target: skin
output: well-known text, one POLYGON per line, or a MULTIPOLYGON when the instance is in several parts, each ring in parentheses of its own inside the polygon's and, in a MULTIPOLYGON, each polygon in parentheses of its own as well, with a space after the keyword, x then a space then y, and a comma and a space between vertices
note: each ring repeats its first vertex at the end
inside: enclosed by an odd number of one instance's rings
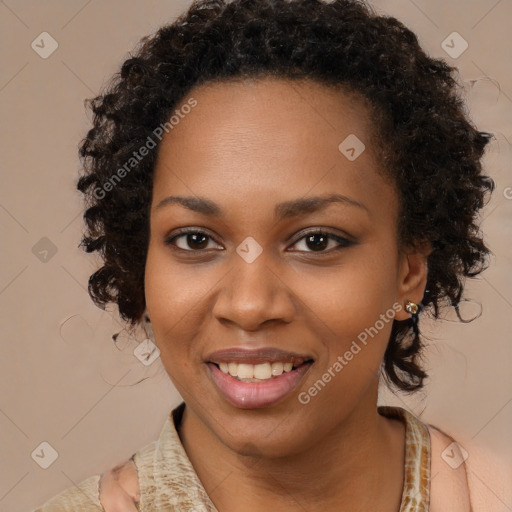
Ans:
MULTIPOLYGON (((298 401, 297 394, 313 385, 351 345, 352 341, 396 303, 421 302, 427 278, 426 251, 397 247, 398 197, 392 183, 384 179, 372 136, 370 112, 358 98, 314 82, 266 79, 203 85, 189 93, 198 103, 162 140, 155 171, 145 283, 147 309, 163 365, 187 405, 179 434, 185 449, 210 498, 220 512, 272 510, 276 511, 399 510, 402 489, 405 433, 401 422, 380 416, 377 411, 378 374, 393 323, 389 321, 347 365, 305 406, 298 401), (277 404, 262 409, 241 409, 227 402, 216 389, 205 361, 209 352, 232 347, 258 348, 268 346, 308 354, 316 360, 295 392, 277 404), (335 202, 320 210, 277 221, 273 208, 280 202, 335 192, 347 196, 365 207, 335 202), (214 201, 224 212, 222 218, 195 212, 175 203, 156 208, 169 195, 198 196, 214 201), (343 247, 333 238, 319 253, 303 236, 319 227, 356 243, 343 247), (350 134, 355 134, 367 147, 355 161, 349 161, 337 147, 350 134), (248 264, 235 250, 250 235, 264 249, 258 258, 248 264), (194 227, 211 237, 194 242, 185 235, 166 245, 179 227, 194 227)), ((402 309, 395 315, 398 320, 408 319, 409 314, 402 309)))
POLYGON ((108 471, 101 474, 99 483, 100 493, 99 498, 102 505, 106 512, 137 512, 136 502, 140 500, 140 495, 137 476, 137 471, 133 462, 130 460, 116 466, 108 471))
MULTIPOLYGON (((442 455, 447 446, 451 445, 455 440, 435 427, 428 425, 429 434, 431 439, 431 474, 436 476, 431 481, 430 504, 430 512, 442 512, 448 510, 455 512, 466 512, 471 510, 470 497, 466 467, 466 462, 454 469, 444 462, 442 455)), ((137 470, 130 459, 122 465, 115 467, 101 475, 100 482, 100 500, 106 512, 138 512, 137 503, 140 499, 137 470)))

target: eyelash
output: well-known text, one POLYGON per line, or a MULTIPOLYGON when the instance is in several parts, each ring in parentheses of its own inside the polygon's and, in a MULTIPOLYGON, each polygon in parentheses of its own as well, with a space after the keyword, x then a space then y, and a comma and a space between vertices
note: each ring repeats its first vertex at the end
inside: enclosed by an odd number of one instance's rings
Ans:
MULTIPOLYGON (((306 232, 291 245, 294 245, 308 236, 313 235, 320 235, 336 241, 341 244, 333 249, 318 251, 298 251, 319 255, 330 254, 335 251, 355 245, 357 243, 328 231, 317 228, 317 229, 306 232)), ((186 235, 195 234, 205 235, 211 240, 215 241, 214 238, 204 231, 198 229, 188 228, 182 228, 174 235, 165 239, 165 244, 172 247, 173 250, 192 253, 198 253, 207 251, 209 249, 182 249, 176 246, 173 242, 177 239, 186 235)))

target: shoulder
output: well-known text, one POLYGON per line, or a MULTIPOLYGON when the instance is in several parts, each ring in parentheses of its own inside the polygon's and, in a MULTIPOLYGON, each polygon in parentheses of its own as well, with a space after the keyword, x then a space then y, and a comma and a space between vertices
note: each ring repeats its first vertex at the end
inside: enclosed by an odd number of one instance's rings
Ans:
POLYGON ((140 499, 140 494, 137 470, 132 458, 118 465, 102 474, 100 481, 100 501, 106 512, 138 512, 137 504, 140 499))
POLYGON ((76 486, 69 487, 46 502, 40 507, 32 512, 97 512, 101 510, 108 512, 138 512, 137 503, 140 498, 137 471, 132 459, 128 459, 103 473, 89 477, 76 486))
POLYGON ((471 506, 466 467, 467 452, 452 437, 433 425, 427 425, 431 442, 431 467, 430 512, 442 512, 448 510, 452 512, 471 512, 471 506))
MULTIPOLYGON (((154 489, 159 490, 162 483, 161 473, 166 469, 171 473, 169 467, 172 457, 178 449, 179 439, 173 427, 173 416, 169 415, 162 428, 159 438, 142 447, 128 459, 100 474, 89 478, 77 486, 67 489, 47 502, 41 507, 31 512, 96 512, 100 510, 104 512, 137 512, 141 499, 141 488, 146 490, 145 501, 153 499, 154 489), (148 488, 152 488, 151 497, 148 493, 148 488)), ((182 410, 184 403, 171 412, 182 410)))
POLYGON ((89 477, 78 484, 68 488, 47 501, 40 507, 32 512, 74 512, 79 510, 85 512, 98 512, 101 508, 98 495, 98 488, 101 474, 89 477))

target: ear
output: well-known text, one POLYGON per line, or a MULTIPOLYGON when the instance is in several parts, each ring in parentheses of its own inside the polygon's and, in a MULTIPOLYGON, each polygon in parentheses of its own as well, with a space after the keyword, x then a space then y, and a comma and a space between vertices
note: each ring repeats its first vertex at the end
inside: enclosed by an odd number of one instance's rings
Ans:
POLYGON ((427 262, 428 256, 432 251, 429 245, 424 245, 419 247, 410 248, 401 252, 399 266, 397 294, 397 302, 401 305, 401 309, 396 313, 395 320, 405 320, 411 316, 405 309, 406 304, 409 300, 419 304, 423 298, 426 286, 428 274, 428 267, 427 262))

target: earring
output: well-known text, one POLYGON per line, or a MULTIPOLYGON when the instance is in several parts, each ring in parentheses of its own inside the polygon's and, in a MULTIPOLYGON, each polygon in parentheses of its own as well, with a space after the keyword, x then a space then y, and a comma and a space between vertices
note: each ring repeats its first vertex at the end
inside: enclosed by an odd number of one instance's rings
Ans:
POLYGON ((417 314, 419 309, 418 304, 415 303, 409 300, 407 302, 405 306, 405 310, 412 315, 413 315, 417 314))
POLYGON ((418 323, 418 313, 420 309, 419 305, 412 301, 408 300, 405 306, 405 310, 409 313, 411 314, 410 321, 410 323, 413 329, 414 334, 417 335, 419 334, 418 323))

